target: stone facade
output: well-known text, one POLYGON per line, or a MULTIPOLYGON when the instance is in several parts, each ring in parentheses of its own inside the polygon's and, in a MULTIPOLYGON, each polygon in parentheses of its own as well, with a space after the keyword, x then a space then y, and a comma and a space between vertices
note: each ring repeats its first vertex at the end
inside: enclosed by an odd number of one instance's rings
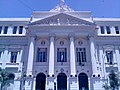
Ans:
POLYGON ((0 18, 0 68, 6 68, 8 72, 14 75, 14 81, 8 88, 8 90, 104 90, 103 87, 105 80, 107 80, 109 72, 113 70, 116 72, 120 72, 120 18, 94 18, 91 16, 91 12, 86 11, 82 12, 78 11, 75 11, 71 9, 62 1, 60 5, 57 6, 53 9, 47 12, 33 12, 32 17, 28 18, 0 18))

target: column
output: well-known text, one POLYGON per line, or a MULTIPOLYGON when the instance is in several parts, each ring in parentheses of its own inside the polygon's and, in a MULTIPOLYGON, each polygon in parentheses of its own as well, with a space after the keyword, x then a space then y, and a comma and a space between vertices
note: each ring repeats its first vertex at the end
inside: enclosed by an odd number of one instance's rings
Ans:
POLYGON ((99 59, 101 63, 101 71, 102 69, 101 73, 103 80, 105 77, 105 57, 103 53, 103 49, 102 46, 99 46, 99 59))
POLYGON ((119 73, 120 71, 120 53, 119 48, 116 47, 115 50, 117 62, 119 73))
POLYGON ((89 37, 90 49, 91 58, 92 66, 93 75, 97 75, 98 74, 97 67, 97 61, 95 55, 96 55, 95 52, 95 46, 94 37, 90 36, 89 37))
POLYGON ((11 34, 12 34, 12 31, 13 29, 11 24, 8 28, 8 32, 6 33, 11 34))
POLYGON ((50 76, 54 75, 54 36, 51 36, 50 39, 50 45, 49 58, 49 74, 50 76))
POLYGON ((33 81, 33 86, 32 90, 35 90, 36 86, 36 78, 34 78, 33 81))
POLYGON ((46 90, 54 90, 54 76, 53 78, 54 72, 54 35, 53 35, 51 36, 50 37, 50 43, 49 56, 49 72, 48 73, 50 77, 47 77, 47 83, 46 90))
POLYGON ((71 75, 75 76, 76 75, 76 71, 75 60, 75 50, 74 41, 74 37, 72 35, 70 38, 70 69, 71 75))
POLYGON ((72 90, 78 90, 78 86, 76 74, 76 70, 75 57, 75 51, 74 40, 74 36, 70 36, 70 74, 73 76, 69 78, 69 89, 72 90))
POLYGON ((28 58, 27 71, 27 76, 30 75, 32 75, 33 62, 34 58, 34 41, 35 39, 36 38, 32 37, 30 39, 29 47, 28 58))
POLYGON ((7 56, 10 56, 7 54, 9 54, 8 50, 8 46, 5 46, 5 49, 1 59, 2 59, 2 68, 5 69, 6 67, 6 62, 11 59, 7 56))

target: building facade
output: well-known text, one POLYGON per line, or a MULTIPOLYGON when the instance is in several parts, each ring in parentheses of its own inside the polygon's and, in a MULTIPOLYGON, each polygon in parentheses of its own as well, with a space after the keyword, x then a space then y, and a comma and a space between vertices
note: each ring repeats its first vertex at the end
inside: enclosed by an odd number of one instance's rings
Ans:
POLYGON ((9 87, 7 87, 7 90, 104 90, 103 86, 104 82, 108 79, 108 75, 111 70, 118 72, 120 71, 120 18, 93 18, 90 11, 75 11, 70 8, 65 4, 63 0, 61 0, 60 4, 51 10, 47 12, 34 12, 30 18, 0 18, 0 67, 6 69, 10 74, 13 80, 9 87))

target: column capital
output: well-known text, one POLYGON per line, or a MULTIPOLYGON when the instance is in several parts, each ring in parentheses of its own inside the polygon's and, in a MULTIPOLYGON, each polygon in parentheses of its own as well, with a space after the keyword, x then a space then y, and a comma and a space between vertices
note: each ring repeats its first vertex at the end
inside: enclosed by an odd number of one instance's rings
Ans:
POLYGON ((89 35, 87 36, 88 40, 94 39, 94 36, 93 35, 89 35))
POLYGON ((54 33, 50 33, 49 36, 50 37, 55 37, 55 34, 54 33))
POLYGON ((73 33, 69 33, 69 38, 74 38, 75 36, 75 34, 73 33))
POLYGON ((38 37, 34 35, 35 36, 30 36, 30 39, 34 39, 34 40, 38 37))

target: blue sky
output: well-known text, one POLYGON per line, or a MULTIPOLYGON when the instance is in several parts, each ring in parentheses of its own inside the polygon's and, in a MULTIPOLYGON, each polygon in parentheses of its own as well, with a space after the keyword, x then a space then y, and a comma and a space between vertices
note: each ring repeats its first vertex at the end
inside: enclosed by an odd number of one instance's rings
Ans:
MULTIPOLYGON (((48 11, 56 6, 59 2, 59 0, 0 0, 0 18, 4 18, 19 17, 25 18, 26 17, 30 17, 33 11, 48 11)), ((65 0, 65 3, 69 6, 76 11, 92 11, 93 18, 94 17, 120 17, 120 0, 65 0)))

